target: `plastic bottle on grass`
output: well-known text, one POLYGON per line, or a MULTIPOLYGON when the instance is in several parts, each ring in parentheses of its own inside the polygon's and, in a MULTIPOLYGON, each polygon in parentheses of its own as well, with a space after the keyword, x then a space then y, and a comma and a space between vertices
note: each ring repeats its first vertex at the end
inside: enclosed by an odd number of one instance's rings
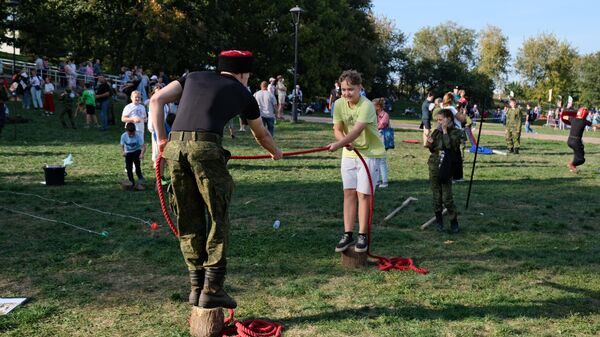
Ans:
POLYGON ((276 219, 273 224, 273 228, 275 229, 279 229, 281 223, 279 219, 276 219))

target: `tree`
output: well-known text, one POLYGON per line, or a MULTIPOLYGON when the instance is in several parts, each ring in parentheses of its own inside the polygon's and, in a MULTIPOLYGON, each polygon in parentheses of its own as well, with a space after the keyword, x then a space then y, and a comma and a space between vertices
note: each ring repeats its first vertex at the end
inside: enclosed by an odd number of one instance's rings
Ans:
POLYGON ((476 34, 474 30, 465 28, 452 21, 449 21, 434 27, 426 27, 418 31, 414 36, 412 50, 413 56, 418 60, 428 59, 435 61, 439 60, 453 63, 457 65, 462 65, 466 68, 470 68, 474 65, 475 59, 475 40, 476 34))
MULTIPOLYGON (((247 49, 253 51, 257 61, 250 85, 255 89, 260 81, 280 74, 290 79, 293 71, 294 49, 294 26, 288 10, 296 4, 292 0, 276 1, 261 0, 195 1, 165 0, 106 0, 84 1, 54 0, 20 0, 18 8, 17 25, 20 35, 18 43, 25 55, 45 55, 54 63, 68 57, 78 62, 99 58, 103 61, 105 72, 117 72, 121 65, 141 65, 154 71, 162 68, 171 74, 181 74, 185 69, 202 70, 215 68, 218 51, 225 49, 247 49)), ((389 72, 399 68, 404 35, 384 20, 375 21, 370 15, 371 0, 312 0, 301 5, 306 10, 301 17, 299 31, 299 59, 298 74, 305 96, 325 96, 343 69, 355 69, 362 72, 366 89, 375 88, 377 92, 384 92, 390 84, 389 72)), ((0 28, 5 30, 11 24, 6 14, 7 6, 0 6, 0 28)))
POLYGON ((553 34, 542 34, 525 40, 517 55, 515 67, 517 71, 533 89, 534 98, 540 98, 545 96, 550 88, 555 94, 565 97, 573 92, 576 88, 575 77, 575 66, 578 56, 577 52, 566 42, 561 42, 553 34))
POLYGON ((577 68, 578 76, 579 80, 580 100, 581 103, 588 106, 600 106, 600 52, 596 52, 595 54, 591 54, 581 57, 580 62, 577 68))
POLYGON ((479 41, 478 45, 479 59, 477 64, 477 68, 479 72, 486 75, 496 83, 496 87, 500 87, 506 77, 508 63, 510 59, 510 55, 507 44, 508 44, 508 38, 502 34, 502 30, 498 27, 489 25, 479 33, 479 41))
POLYGON ((396 28, 394 22, 384 16, 376 17, 371 13, 369 17, 378 39, 376 46, 375 61, 377 65, 371 92, 372 96, 388 96, 393 85, 394 77, 397 77, 407 64, 407 54, 404 47, 406 40, 406 36, 396 28))

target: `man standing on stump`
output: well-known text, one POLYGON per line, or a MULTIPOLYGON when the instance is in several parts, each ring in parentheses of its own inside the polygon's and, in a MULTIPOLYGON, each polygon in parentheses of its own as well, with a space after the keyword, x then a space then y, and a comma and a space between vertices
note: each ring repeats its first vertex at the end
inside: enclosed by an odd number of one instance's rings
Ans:
POLYGON ((238 114, 247 121, 257 142, 270 153, 274 160, 281 159, 283 154, 264 127, 257 102, 246 87, 253 63, 252 53, 247 51, 230 50, 221 52, 218 58, 218 72, 192 72, 170 83, 151 98, 150 105, 151 117, 156 129, 159 151, 166 160, 170 170, 173 193, 171 197, 176 215, 181 251, 190 273, 191 290, 189 298, 190 304, 205 308, 235 308, 238 304, 222 289, 226 272, 226 256, 229 233, 229 207, 234 185, 226 166, 230 153, 222 147, 223 130, 227 123, 238 114), (167 142, 163 121, 163 105, 179 100, 177 115, 167 142))

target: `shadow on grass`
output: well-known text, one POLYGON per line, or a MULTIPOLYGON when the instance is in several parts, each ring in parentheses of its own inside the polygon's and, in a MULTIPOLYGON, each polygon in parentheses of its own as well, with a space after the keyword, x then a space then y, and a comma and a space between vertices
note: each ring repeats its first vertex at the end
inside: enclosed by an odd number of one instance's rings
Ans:
POLYGON ((320 314, 296 317, 282 320, 285 326, 317 324, 321 322, 363 319, 367 318, 396 320, 400 317, 404 320, 438 320, 453 321, 474 318, 494 317, 500 319, 514 319, 523 317, 534 318, 551 318, 556 319, 565 318, 576 314, 584 316, 593 315, 600 313, 600 307, 598 303, 600 293, 577 288, 554 284, 553 287, 567 288, 571 292, 575 292, 585 296, 565 297, 543 301, 536 301, 524 303, 502 304, 495 304, 484 306, 469 306, 458 304, 441 305, 437 308, 433 308, 415 305, 410 305, 393 308, 361 307, 363 308, 328 311, 320 314))

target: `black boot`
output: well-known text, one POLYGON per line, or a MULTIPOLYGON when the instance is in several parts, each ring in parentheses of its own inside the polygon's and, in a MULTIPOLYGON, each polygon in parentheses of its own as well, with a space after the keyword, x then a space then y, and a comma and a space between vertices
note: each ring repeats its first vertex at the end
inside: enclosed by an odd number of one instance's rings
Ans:
POLYGON ((435 212, 436 223, 437 225, 437 230, 441 232, 444 228, 443 220, 443 216, 441 211, 437 212, 435 212))
POLYGON ((195 306, 198 304, 198 300, 201 293, 202 288, 204 284, 205 277, 205 273, 204 269, 200 269, 202 270, 189 271, 190 278, 191 290, 189 296, 189 303, 195 306))
POLYGON ((451 226, 450 231, 452 234, 455 234, 459 232, 459 225, 457 219, 453 219, 451 222, 451 226))
POLYGON ((226 272, 225 268, 208 268, 205 272, 205 278, 204 287, 198 301, 198 306, 204 308, 215 308, 219 307, 233 309, 237 307, 237 303, 223 290, 223 285, 226 272))

